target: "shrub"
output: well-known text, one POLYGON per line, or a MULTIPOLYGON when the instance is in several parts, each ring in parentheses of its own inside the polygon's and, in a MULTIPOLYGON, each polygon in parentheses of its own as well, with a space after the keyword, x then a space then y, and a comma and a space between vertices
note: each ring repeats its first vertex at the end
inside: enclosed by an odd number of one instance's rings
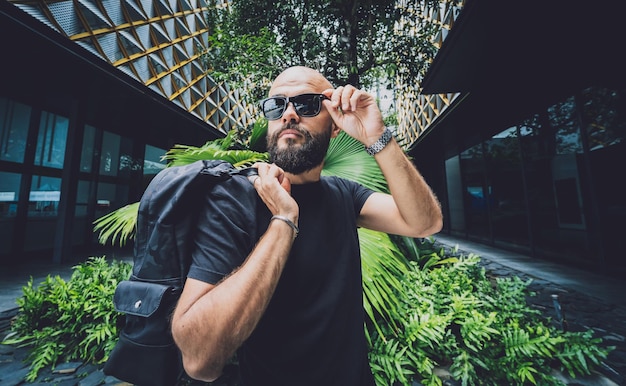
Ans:
POLYGON ((121 314, 116 312, 113 307, 112 298, 118 282, 128 278, 132 267, 131 263, 114 261, 110 265, 104 257, 93 257, 75 267, 68 282, 57 276, 48 276, 38 287, 34 287, 32 277, 23 290, 23 294, 17 301, 19 311, 11 328, 12 332, 3 343, 32 347, 27 360, 31 362, 31 367, 26 380, 31 382, 35 380, 39 371, 46 366, 55 366, 58 362, 78 359, 89 362, 101 363, 106 360, 118 337, 118 327, 122 321, 121 314))
MULTIPOLYGON (((527 303, 529 281, 524 282, 518 277, 488 279, 477 255, 449 256, 443 249, 435 250, 432 243, 419 244, 419 261, 411 261, 409 269, 399 277, 401 285, 397 293, 399 307, 391 321, 381 319, 377 329, 371 321, 366 327, 370 343, 370 363, 378 385, 410 385, 415 378, 425 385, 442 385, 442 372, 464 385, 557 385, 561 382, 551 374, 555 368, 568 373, 572 377, 588 374, 605 359, 612 348, 603 348, 591 330, 582 332, 563 332, 527 303)), ((112 299, 117 283, 129 277, 132 266, 129 262, 109 262, 103 257, 94 257, 74 267, 70 281, 48 276, 38 287, 34 288, 32 278, 23 289, 23 296, 17 300, 20 310, 12 327, 12 332, 3 343, 32 347, 28 359, 32 365, 26 381, 34 381, 42 368, 56 365, 59 361, 78 360, 103 364, 118 339, 118 329, 123 323, 123 316, 113 309, 112 299)))
POLYGON ((424 245, 425 251, 419 262, 411 261, 411 268, 402 280, 405 288, 398 294, 402 304, 395 324, 402 327, 398 330, 386 329, 382 335, 372 328, 369 334, 372 338, 370 361, 378 386, 395 384, 410 385, 415 378, 425 385, 442 385, 442 379, 436 373, 442 370, 463 385, 558 385, 562 384, 551 372, 555 368, 574 377, 588 374, 605 359, 612 348, 600 348, 600 338, 594 338, 591 330, 583 332, 565 332, 558 329, 536 310, 527 305, 526 298, 534 295, 528 291, 529 281, 524 282, 518 277, 488 279, 477 255, 459 256, 456 260, 444 255, 444 251, 432 251, 432 245, 424 245), (440 262, 445 260, 445 264, 435 264, 435 254, 440 262))

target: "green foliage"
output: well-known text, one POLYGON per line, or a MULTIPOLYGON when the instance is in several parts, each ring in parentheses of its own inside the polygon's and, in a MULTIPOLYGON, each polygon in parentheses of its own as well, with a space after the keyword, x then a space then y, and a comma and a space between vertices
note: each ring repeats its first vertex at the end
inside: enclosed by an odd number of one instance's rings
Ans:
POLYGON ((388 192, 386 181, 375 159, 366 153, 362 144, 342 131, 338 136, 332 139, 324 161, 324 167, 321 174, 325 176, 331 175, 340 176, 360 183, 368 187, 373 190, 381 192, 388 192))
POLYGON ((394 325, 395 317, 399 311, 401 305, 396 294, 403 287, 400 279, 407 270, 408 262, 387 234, 366 229, 358 229, 360 243, 363 287, 364 308, 372 324, 378 332, 382 332, 379 320, 383 320, 385 324, 394 325))
POLYGON ((394 127, 398 126, 398 116, 396 111, 395 110, 383 117, 383 122, 386 127, 394 127))
POLYGON ((268 121, 264 118, 257 119, 252 127, 250 132, 242 136, 245 138, 242 142, 245 148, 259 152, 265 152, 267 148, 267 143, 266 139, 268 126, 268 121))
POLYGON ((135 227, 139 206, 139 202, 126 205, 99 218, 94 221, 94 230, 98 235, 99 242, 104 245, 109 241, 113 244, 119 243, 122 247, 128 240, 134 237, 135 227))
POLYGON ((266 0, 249 1, 231 0, 227 7, 210 10, 207 18, 209 26, 208 51, 204 58, 210 75, 221 81, 226 81, 237 88, 251 90, 248 94, 258 99, 269 86, 269 82, 284 68, 295 65, 304 65, 318 70, 337 86, 350 83, 358 87, 372 85, 380 80, 400 80, 406 84, 412 84, 417 77, 422 76, 437 50, 433 37, 440 27, 424 13, 423 2, 443 12, 460 2, 456 0, 424 0, 399 6, 396 1, 306 1, 290 0, 279 4, 266 0))
POLYGON ((390 379, 409 386, 412 380, 406 374, 413 374, 425 385, 441 385, 441 380, 434 376, 436 367, 447 368, 453 378, 463 385, 514 385, 556 385, 562 383, 550 372, 554 368, 568 372, 571 377, 589 374, 591 369, 601 363, 613 348, 601 348, 599 338, 594 338, 591 330, 584 332, 564 332, 551 325, 548 320, 527 304, 526 297, 534 295, 527 290, 530 281, 525 282, 517 277, 497 278, 494 284, 479 265, 480 258, 474 255, 450 257, 442 250, 436 252, 439 260, 448 262, 444 264, 433 263, 435 251, 429 243, 416 244, 424 250, 419 261, 410 261, 410 267, 402 278, 403 288, 397 295, 401 302, 394 324, 401 329, 384 326, 382 336, 379 330, 369 331, 372 339, 370 358, 371 365, 379 385, 387 385, 390 379), (389 365, 390 358, 397 362, 397 366, 389 365))
POLYGON ((208 38, 208 49, 201 58, 210 75, 218 82, 226 82, 235 89, 240 89, 248 91, 242 98, 246 99, 251 98, 250 103, 262 99, 270 86, 271 82, 286 65, 285 53, 280 50, 280 46, 277 42, 277 37, 266 25, 251 33, 247 33, 238 25, 238 21, 231 8, 225 7, 223 8, 212 8, 207 11, 207 18, 210 34, 208 38), (236 62, 232 61, 236 57, 236 62))
POLYGON ((165 153, 163 159, 167 161, 167 167, 176 166, 187 165, 199 160, 222 160, 230 163, 237 168, 250 166, 256 162, 268 162, 268 157, 267 153, 261 153, 256 151, 241 149, 241 145, 236 130, 231 130, 225 137, 207 142, 201 147, 182 145, 176 145, 165 153))
POLYGON ((32 364, 25 380, 32 382, 36 379, 38 372, 46 366, 54 366, 61 361, 74 360, 78 359, 95 363, 105 362, 118 337, 118 331, 121 315, 115 311, 111 300, 118 282, 129 277, 132 267, 130 263, 114 261, 110 263, 103 257, 92 257, 87 261, 74 267, 70 280, 66 281, 58 276, 48 276, 39 286, 35 287, 32 278, 23 289, 23 294, 17 301, 19 312, 11 328, 12 332, 3 343, 31 347, 27 360, 32 364))

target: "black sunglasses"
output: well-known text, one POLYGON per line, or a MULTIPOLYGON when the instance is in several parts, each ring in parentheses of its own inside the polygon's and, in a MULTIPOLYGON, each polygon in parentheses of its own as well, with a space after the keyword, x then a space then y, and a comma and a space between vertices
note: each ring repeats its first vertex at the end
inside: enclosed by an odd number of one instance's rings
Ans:
POLYGON ((307 93, 290 97, 280 96, 272 97, 264 99, 260 102, 261 109, 265 117, 269 120, 276 120, 282 117, 290 101, 292 103, 297 114, 301 117, 313 117, 319 114, 322 106, 322 100, 326 99, 331 100, 323 94, 307 93))

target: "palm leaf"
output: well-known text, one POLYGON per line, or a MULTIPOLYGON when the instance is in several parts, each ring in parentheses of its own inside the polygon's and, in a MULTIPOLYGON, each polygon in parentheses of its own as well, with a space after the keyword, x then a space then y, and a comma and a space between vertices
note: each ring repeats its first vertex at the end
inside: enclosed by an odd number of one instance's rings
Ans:
POLYGON ((232 131, 224 138, 211 141, 200 147, 184 145, 174 145, 162 158, 168 162, 168 167, 173 166, 187 165, 199 160, 221 160, 226 161, 232 164, 236 167, 242 167, 251 165, 256 162, 264 162, 268 161, 268 154, 250 150, 232 149, 230 147, 233 143, 233 137, 236 133, 232 131))
POLYGON ((359 183, 376 191, 383 192, 388 192, 386 181, 375 159, 366 153, 362 144, 342 131, 337 137, 332 139, 325 159, 322 175, 336 175, 359 183))
POLYGON ((380 335, 384 336, 377 321, 379 316, 390 325, 393 326, 400 308, 400 298, 396 295, 403 289, 400 279, 408 270, 406 259, 391 239, 388 234, 363 228, 358 229, 361 252, 364 309, 380 335))
POLYGON ((138 202, 129 204, 105 215, 94 221, 94 231, 99 233, 98 238, 100 243, 104 245, 110 240, 112 244, 118 243, 123 246, 130 238, 134 237, 135 227, 139 204, 138 202))
POLYGON ((264 118, 260 118, 254 123, 250 137, 248 141, 248 148, 252 150, 259 151, 265 151, 267 145, 266 140, 268 125, 268 121, 264 118))

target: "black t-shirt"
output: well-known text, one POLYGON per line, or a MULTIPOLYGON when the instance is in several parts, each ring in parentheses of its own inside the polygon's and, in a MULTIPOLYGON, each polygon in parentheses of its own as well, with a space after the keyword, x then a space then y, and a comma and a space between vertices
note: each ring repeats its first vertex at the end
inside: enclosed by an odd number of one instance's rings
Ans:
MULTIPOLYGON (((254 332, 237 353, 243 382, 245 386, 320 385, 361 386, 374 384, 367 358, 367 345, 364 334, 364 316, 362 292, 360 253, 357 232, 356 219, 365 201, 373 191, 353 182, 335 177, 323 177, 319 182, 292 186, 292 194, 300 206, 299 224, 300 232, 293 245, 290 255, 270 304, 254 332)), ((243 263, 257 241, 267 228, 271 215, 250 184, 245 179, 236 178, 219 185, 202 208, 201 218, 208 218, 208 224, 200 227, 189 277, 215 284, 243 263)))

